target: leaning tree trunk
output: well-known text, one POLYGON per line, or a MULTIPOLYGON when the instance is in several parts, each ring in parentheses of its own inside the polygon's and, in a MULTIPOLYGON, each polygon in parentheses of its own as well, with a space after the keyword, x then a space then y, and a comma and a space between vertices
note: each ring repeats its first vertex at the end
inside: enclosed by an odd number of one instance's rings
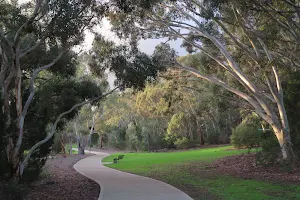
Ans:
POLYGON ((288 129, 279 128, 279 126, 275 124, 272 127, 273 130, 277 138, 278 142, 280 146, 283 159, 291 163, 295 162, 297 159, 297 157, 293 149, 290 136, 290 133, 288 129))

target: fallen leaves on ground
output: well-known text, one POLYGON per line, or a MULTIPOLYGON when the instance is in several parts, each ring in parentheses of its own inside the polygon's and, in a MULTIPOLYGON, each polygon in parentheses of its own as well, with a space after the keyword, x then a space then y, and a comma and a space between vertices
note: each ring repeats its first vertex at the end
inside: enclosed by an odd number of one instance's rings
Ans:
POLYGON ((220 159, 216 160, 213 164, 213 166, 219 173, 224 174, 231 175, 244 178, 245 179, 249 179, 266 180, 278 182, 295 182, 300 183, 300 167, 296 167, 289 170, 285 170, 283 166, 275 165, 266 166, 256 165, 255 161, 256 157, 255 153, 251 153, 247 154, 227 157, 220 159))
POLYGON ((33 185, 33 189, 31 190, 25 200, 82 200, 86 199, 91 200, 97 200, 99 195, 100 189, 99 185, 95 182, 85 177, 76 171, 73 166, 76 162, 90 155, 57 155, 52 159, 48 159, 43 169, 43 173, 42 178, 33 185))

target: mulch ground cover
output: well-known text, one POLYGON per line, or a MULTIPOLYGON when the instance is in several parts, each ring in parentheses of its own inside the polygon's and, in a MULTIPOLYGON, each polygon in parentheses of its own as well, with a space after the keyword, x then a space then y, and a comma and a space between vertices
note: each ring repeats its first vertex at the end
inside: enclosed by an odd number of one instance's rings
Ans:
POLYGON ((53 159, 48 159, 44 167, 44 171, 41 179, 33 184, 25 200, 86 200, 84 199, 93 200, 97 200, 99 196, 100 189, 99 185, 95 182, 85 177, 76 171, 73 166, 76 162, 90 155, 56 155, 53 159))
POLYGON ((247 179, 266 180, 276 182, 280 182, 300 183, 300 166, 291 168, 283 165, 278 165, 262 166, 256 164, 256 157, 255 153, 251 153, 247 154, 227 157, 217 160, 212 164, 216 171, 222 174, 226 175, 230 175, 247 179))

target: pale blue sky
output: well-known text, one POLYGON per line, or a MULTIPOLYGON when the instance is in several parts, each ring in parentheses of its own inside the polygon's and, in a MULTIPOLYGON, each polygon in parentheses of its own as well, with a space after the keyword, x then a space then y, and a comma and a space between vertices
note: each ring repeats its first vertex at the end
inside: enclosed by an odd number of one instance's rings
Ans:
MULTIPOLYGON (((105 19, 102 21, 102 25, 95 28, 96 31, 101 33, 102 35, 108 39, 113 41, 117 44, 123 43, 122 42, 111 30, 111 26, 109 21, 105 19)), ((155 49, 156 46, 162 42, 164 42, 168 39, 148 39, 146 40, 140 40, 139 43, 139 49, 149 55, 151 55, 155 49)), ((179 40, 173 41, 168 41, 168 42, 173 49, 181 56, 186 55, 187 53, 184 48, 180 47, 181 43, 182 45, 182 41, 180 38, 179 40)), ((91 33, 87 32, 86 33, 85 42, 83 43, 83 47, 86 51, 92 47, 92 44, 94 37, 91 33)))
MULTIPOLYGON (((165 42, 165 40, 161 39, 148 39, 146 40, 141 40, 139 43, 139 47, 141 51, 146 53, 147 54, 152 54, 156 46, 162 42, 165 42)), ((173 49, 175 49, 175 50, 179 56, 183 56, 187 54, 186 50, 179 46, 182 44, 182 40, 179 40, 179 39, 175 41, 170 41, 168 42, 173 49)))

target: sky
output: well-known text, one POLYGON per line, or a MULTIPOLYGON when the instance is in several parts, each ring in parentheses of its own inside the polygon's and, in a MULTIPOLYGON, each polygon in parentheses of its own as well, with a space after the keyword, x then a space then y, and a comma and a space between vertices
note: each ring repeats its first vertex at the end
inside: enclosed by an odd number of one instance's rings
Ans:
MULTIPOLYGON (((156 46, 162 42, 166 42, 166 39, 148 39, 144 40, 140 40, 138 46, 140 50, 141 51, 149 55, 151 55, 155 49, 156 46)), ((97 27, 96 30, 108 39, 113 41, 118 44, 122 42, 121 41, 111 30, 111 26, 109 21, 105 19, 102 22, 102 23, 101 27, 97 27)), ((170 41, 168 42, 173 49, 175 49, 179 56, 182 56, 187 54, 187 53, 184 48, 180 47, 182 40, 178 40, 174 41, 170 41)), ((92 46, 92 44, 94 37, 90 32, 86 32, 85 40, 83 44, 85 50, 89 50, 92 46)))

